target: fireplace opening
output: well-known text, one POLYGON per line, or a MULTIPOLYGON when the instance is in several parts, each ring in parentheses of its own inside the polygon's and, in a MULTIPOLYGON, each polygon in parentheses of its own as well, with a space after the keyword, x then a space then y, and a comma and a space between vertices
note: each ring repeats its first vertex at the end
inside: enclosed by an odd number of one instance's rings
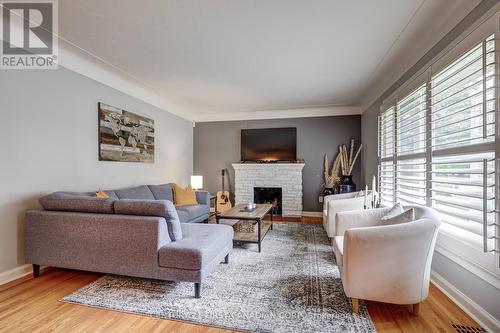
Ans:
POLYGON ((260 203, 270 203, 275 205, 273 209, 273 215, 282 215, 282 188, 270 187, 254 187, 254 202, 259 204, 260 203))

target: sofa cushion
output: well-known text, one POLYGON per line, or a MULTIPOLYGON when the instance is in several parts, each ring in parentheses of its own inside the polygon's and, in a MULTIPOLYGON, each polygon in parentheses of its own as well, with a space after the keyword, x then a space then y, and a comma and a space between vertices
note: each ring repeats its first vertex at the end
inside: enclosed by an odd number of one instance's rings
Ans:
POLYGON ((181 240, 183 236, 179 218, 176 210, 172 202, 167 200, 145 200, 123 199, 114 201, 114 210, 116 214, 148 216, 153 216, 164 217, 167 223, 168 232, 171 240, 176 241, 181 240))
POLYGON ((342 236, 335 236, 333 240, 334 253, 335 253, 337 264, 338 266, 342 266, 343 264, 342 259, 343 261, 343 249, 344 237, 342 236))
POLYGON ((114 213, 113 206, 115 199, 109 198, 95 198, 92 193, 57 192, 56 192, 49 195, 41 197, 39 201, 42 207, 47 210, 56 211, 65 211, 78 212, 93 213, 112 214, 114 213))
POLYGON ((188 205, 184 206, 176 206, 177 212, 179 216, 181 222, 188 222, 200 217, 204 215, 208 215, 210 212, 210 207, 207 205, 188 205))
POLYGON ((137 199, 154 200, 155 198, 148 186, 144 185, 141 186, 133 187, 125 189, 117 190, 114 191, 118 198, 121 199, 137 199))
POLYGON ((153 194, 154 198, 158 200, 168 200, 173 202, 173 194, 172 185, 170 184, 163 184, 161 185, 148 185, 149 188, 153 194))
POLYGON ((226 249, 232 247, 233 236, 234 232, 230 226, 209 224, 188 224, 182 223, 183 240, 169 243, 160 248, 159 253, 159 266, 163 267, 190 270, 200 270, 211 262, 217 257, 226 249))

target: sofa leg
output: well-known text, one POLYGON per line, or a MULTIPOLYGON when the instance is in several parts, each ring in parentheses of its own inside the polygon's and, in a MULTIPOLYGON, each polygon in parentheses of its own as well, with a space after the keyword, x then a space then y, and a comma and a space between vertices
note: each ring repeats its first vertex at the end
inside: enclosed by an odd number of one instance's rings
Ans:
POLYGON ((417 316, 419 315, 420 309, 420 303, 417 303, 412 305, 412 315, 417 316))
POLYGON ((224 264, 228 264, 229 262, 229 254, 227 254, 224 259, 224 264))
POLYGON ((196 283, 194 284, 195 294, 195 298, 200 298, 201 296, 200 297, 201 287, 201 283, 196 283))
POLYGON ((353 313, 359 314, 359 300, 355 298, 351 298, 352 305, 352 309, 353 313))
POLYGON ((34 264, 32 265, 33 269, 33 277, 36 278, 40 276, 40 265, 34 264))
POLYGON ((208 224, 209 223, 209 219, 208 218, 204 220, 203 223, 207 223, 208 224))

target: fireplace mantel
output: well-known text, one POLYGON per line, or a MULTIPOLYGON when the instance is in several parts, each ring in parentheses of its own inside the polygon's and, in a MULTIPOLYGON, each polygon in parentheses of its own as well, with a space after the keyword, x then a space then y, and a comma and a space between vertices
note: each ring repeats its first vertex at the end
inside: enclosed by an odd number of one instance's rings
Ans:
POLYGON ((236 204, 254 202, 254 187, 278 187, 282 188, 282 216, 302 216, 302 198, 303 194, 302 187, 302 171, 304 167, 305 163, 233 163, 232 165, 235 171, 235 200, 236 204))

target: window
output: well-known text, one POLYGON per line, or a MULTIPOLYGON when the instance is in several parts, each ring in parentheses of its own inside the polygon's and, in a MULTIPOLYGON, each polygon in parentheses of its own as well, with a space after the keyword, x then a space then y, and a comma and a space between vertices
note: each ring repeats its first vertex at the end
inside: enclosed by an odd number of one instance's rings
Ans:
POLYGON ((472 242, 488 251, 492 249, 493 226, 495 222, 495 167, 494 163, 495 151, 495 41, 493 35, 431 77, 431 88, 432 142, 431 147, 433 156, 432 171, 432 206, 442 213, 443 221, 455 227, 471 233, 470 237, 472 242))
POLYGON ((424 83, 414 91, 396 103, 397 115, 397 150, 396 197, 398 201, 404 204, 411 204, 426 205, 426 159, 425 155, 426 149, 426 136, 427 114, 426 86, 424 83))
POLYGON ((394 165, 393 161, 395 144, 394 140, 395 134, 395 108, 391 107, 380 115, 379 120, 379 154, 381 161, 379 166, 380 200, 382 205, 390 205, 394 200, 394 165))
POLYGON ((462 233, 471 245, 486 252, 498 250, 498 245, 494 241, 498 234, 497 200, 498 185, 496 181, 496 146, 500 146, 496 128, 499 124, 498 113, 498 95, 499 83, 495 39, 493 35, 482 41, 440 70, 429 74, 428 79, 411 92, 395 100, 389 107, 385 107, 379 118, 379 147, 380 193, 382 205, 391 205, 397 202, 431 206, 441 213, 446 228, 462 233))

